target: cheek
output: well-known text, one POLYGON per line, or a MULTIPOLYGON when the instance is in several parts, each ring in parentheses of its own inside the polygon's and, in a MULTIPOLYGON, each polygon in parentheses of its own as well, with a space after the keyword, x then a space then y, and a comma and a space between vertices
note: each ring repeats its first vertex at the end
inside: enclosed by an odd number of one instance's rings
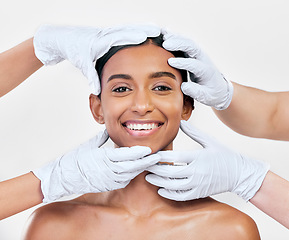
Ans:
POLYGON ((123 105, 118 104, 114 101, 110 99, 103 98, 102 101, 102 110, 105 123, 107 129, 113 128, 113 126, 119 117, 121 110, 121 106, 123 105))
POLYGON ((121 146, 120 141, 119 134, 120 122, 119 120, 122 115, 126 109, 127 107, 127 101, 124 99, 121 100, 109 97, 108 98, 104 97, 103 97, 102 101, 102 105, 103 115, 105 123, 105 126, 110 137, 113 142, 119 146, 121 146))
POLYGON ((159 109, 165 114, 170 121, 171 119, 169 118, 174 118, 175 122, 181 119, 183 107, 183 95, 181 94, 174 94, 168 98, 165 99, 167 100, 160 99, 160 101, 158 103, 159 109))

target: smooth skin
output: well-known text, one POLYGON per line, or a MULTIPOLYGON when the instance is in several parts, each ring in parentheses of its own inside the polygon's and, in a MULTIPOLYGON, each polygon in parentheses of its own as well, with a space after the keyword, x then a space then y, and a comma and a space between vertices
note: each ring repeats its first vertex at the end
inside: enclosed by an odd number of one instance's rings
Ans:
MULTIPOLYGON (((135 26, 129 25, 112 28, 100 28, 44 25, 39 28, 34 37, 5 52, 0 54, 0 98, 20 84, 33 73, 44 65, 53 65, 63 60, 68 60, 76 67, 80 69, 89 81, 95 80, 94 93, 99 91, 98 82, 98 77, 95 71, 93 62, 95 58, 102 56, 110 45, 121 44, 139 43, 145 40, 147 36, 158 36, 161 30, 157 27, 151 26, 135 26)), ((42 181, 42 188, 56 182, 43 181, 42 176, 46 176, 51 173, 49 167, 44 167, 41 176, 37 170, 39 179, 31 173, 0 183, 0 219, 5 218, 42 202, 44 195, 46 200, 51 192, 43 192, 43 197, 40 190, 40 178, 42 181)), ((76 173, 80 173, 80 164, 73 169, 76 173)), ((70 195, 69 189, 66 188, 62 193, 70 195)), ((83 183, 78 181, 75 184, 75 189, 83 183)), ((50 163, 57 164, 57 160, 50 163)), ((88 183, 83 178, 84 184, 88 183)), ((65 187, 59 183, 58 186, 65 187)), ((83 159, 82 164, 85 164, 83 159)))
POLYGON ((33 42, 33 38, 31 38, 14 47, 11 49, 4 52, 0 54, 0 97, 4 96, 7 93, 16 87, 29 77, 32 74, 43 66, 40 60, 35 56, 34 51, 33 42))
MULTIPOLYGON (((235 131, 248 136, 280 140, 289 140, 288 130, 289 110, 288 106, 289 92, 280 92, 272 93, 244 86, 234 83, 231 85, 218 70, 204 51, 197 46, 199 45, 189 39, 178 36, 168 33, 167 38, 163 45, 167 50, 180 50, 186 52, 190 58, 180 59, 171 59, 170 65, 177 68, 187 70, 193 74, 197 81, 184 84, 182 87, 183 92, 201 103, 212 107, 219 118, 227 125, 235 131)), ((269 171, 266 176, 260 189, 250 201, 261 210, 288 228, 289 228, 289 182, 269 171), (278 202, 278 199, 282 199, 282 204, 271 204, 278 202)), ((200 186, 206 193, 215 192, 208 186, 200 186)), ((251 177, 248 181, 251 184, 255 184, 251 177)), ((204 177, 211 177, 204 174, 204 177)), ((232 159, 228 158, 228 162, 232 159)), ((218 169, 214 172, 217 173, 218 169)))
MULTIPOLYGON (((289 92, 269 92, 250 87, 244 86, 233 82, 234 88, 234 92, 232 102, 226 110, 218 111, 214 109, 214 111, 221 120, 232 129, 238 133, 252 137, 261 138, 265 138, 277 140, 289 141, 289 110, 288 106, 289 98, 289 92)), ((289 228, 289 182, 277 175, 269 171, 260 189, 250 201, 254 205, 286 227, 289 228), (281 200, 281 203, 277 204, 271 204, 281 200)))
MULTIPOLYGON (((6 51, 0 54, 0 97, 1 97, 16 87, 36 71, 43 66, 43 65, 34 54, 33 39, 31 38, 9 50, 6 51)), ((40 180, 31 172, 15 178, 1 182, 0 185, 0 220, 8 217, 25 210, 37 205, 41 203, 43 198, 40 180)))
MULTIPOLYGON (((147 172, 143 172, 130 182, 126 188, 103 193, 87 194, 69 202, 53 203, 37 209, 32 216, 24 240, 45 239, 127 239, 211 239, 249 240, 260 239, 257 227, 253 220, 245 214, 227 205, 208 198, 183 202, 170 201, 158 195, 158 187, 152 185, 145 180, 147 172)), ((146 44, 136 47, 127 48, 116 53, 106 64, 103 71, 101 100, 93 94, 90 98, 90 105, 93 115, 97 122, 106 124, 107 131, 117 147, 144 144, 156 152, 160 150, 173 150, 172 142, 178 131, 181 119, 187 120, 190 116, 193 108, 189 101, 184 101, 180 86, 182 81, 179 72, 167 64, 168 58, 172 57, 172 54, 157 46, 150 44, 146 44), (158 128, 142 131, 129 129, 132 122, 140 124, 148 124, 161 123, 158 128)))

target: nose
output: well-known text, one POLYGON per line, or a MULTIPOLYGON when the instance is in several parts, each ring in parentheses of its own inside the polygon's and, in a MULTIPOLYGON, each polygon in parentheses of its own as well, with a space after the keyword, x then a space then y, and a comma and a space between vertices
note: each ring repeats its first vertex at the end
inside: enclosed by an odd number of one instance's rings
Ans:
POLYGON ((141 90, 134 93, 133 101, 132 103, 131 110, 136 113, 137 113, 142 116, 148 113, 153 111, 154 107, 152 99, 152 96, 146 91, 141 90))

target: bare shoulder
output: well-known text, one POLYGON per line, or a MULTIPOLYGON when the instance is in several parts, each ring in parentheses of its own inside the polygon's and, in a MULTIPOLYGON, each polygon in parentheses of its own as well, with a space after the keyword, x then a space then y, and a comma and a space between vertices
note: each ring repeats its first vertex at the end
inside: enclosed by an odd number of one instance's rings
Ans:
POLYGON ((220 234, 220 239, 241 240, 259 240, 260 238, 259 232, 257 226, 255 222, 251 217, 244 213, 226 204, 215 201, 213 208, 214 208, 213 213, 216 224, 215 234, 218 233, 220 234))
POLYGON ((74 239, 71 235, 76 234, 81 225, 82 214, 86 211, 78 211, 82 208, 82 204, 74 202, 67 201, 69 202, 62 202, 52 203, 39 208, 31 215, 29 220, 25 231, 24 238, 26 240, 43 239, 41 240, 52 239, 56 240, 61 239, 74 239))

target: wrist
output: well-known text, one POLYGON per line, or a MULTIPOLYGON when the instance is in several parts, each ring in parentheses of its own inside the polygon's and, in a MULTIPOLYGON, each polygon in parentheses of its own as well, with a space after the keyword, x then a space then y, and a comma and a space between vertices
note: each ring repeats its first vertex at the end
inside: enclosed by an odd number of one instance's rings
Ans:
POLYGON ((222 75, 223 79, 226 83, 226 93, 223 100, 218 104, 215 106, 213 107, 217 110, 224 110, 228 108, 232 101, 234 90, 234 88, 232 82, 228 80, 222 75))
POLYGON ((257 193, 261 186, 271 166, 267 163, 246 157, 242 156, 243 165, 242 170, 240 174, 240 178, 238 182, 238 185, 234 191, 237 195, 241 197, 247 202, 257 193))
POLYGON ((64 60, 64 59, 61 55, 61 53, 58 48, 57 39, 61 33, 61 31, 60 27, 57 27, 49 25, 42 25, 36 32, 34 37, 33 40, 34 52, 36 57, 45 65, 54 65, 64 60))

